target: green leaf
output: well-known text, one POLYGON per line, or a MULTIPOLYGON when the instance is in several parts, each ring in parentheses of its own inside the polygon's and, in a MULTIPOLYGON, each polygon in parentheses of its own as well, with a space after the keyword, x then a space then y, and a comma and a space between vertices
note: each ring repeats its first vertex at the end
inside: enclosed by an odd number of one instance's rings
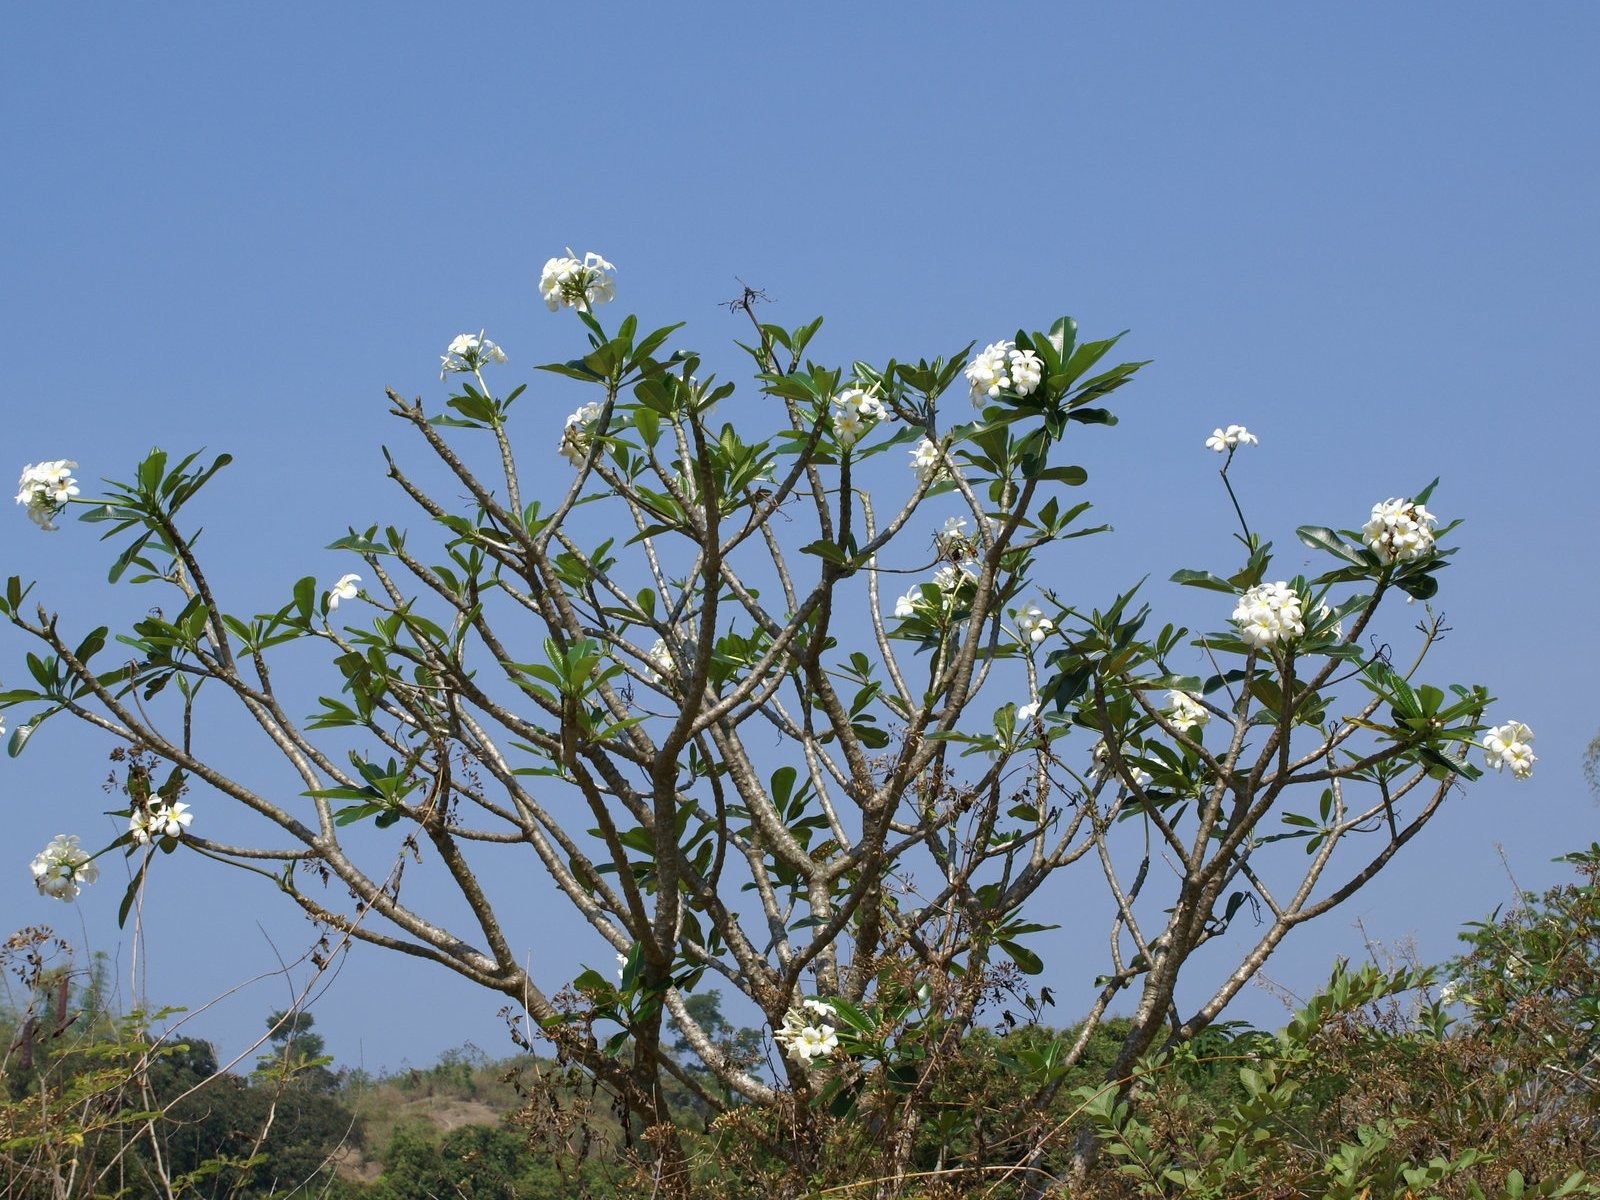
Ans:
POLYGON ((1097 363, 1125 335, 1126 330, 1111 338, 1085 343, 1079 346, 1067 357, 1064 370, 1069 384, 1076 380, 1097 363))
POLYGON ((345 550, 362 554, 387 552, 390 547, 371 539, 376 531, 375 527, 362 534, 352 533, 329 544, 326 548, 330 550, 345 550))
POLYGON ((1014 942, 1007 940, 1000 940, 999 945, 1007 954, 1024 974, 1035 975, 1042 973, 1044 966, 1042 959, 1032 951, 1014 942))
POLYGON ((1395 579, 1395 585, 1415 599, 1428 600, 1436 595, 1439 587, 1437 579, 1432 574, 1414 574, 1395 579))
POLYGON ((134 542, 125 549, 114 562, 108 573, 108 582, 117 582, 126 571, 129 566, 137 563, 150 569, 141 556, 152 535, 150 532, 145 532, 136 538, 134 542))
POLYGON ((141 860, 139 868, 130 882, 120 903, 117 918, 119 928, 124 926, 134 901, 143 884, 150 859, 146 857, 141 860))
POLYGON ((1232 583, 1206 571, 1189 569, 1182 569, 1171 575, 1171 581, 1182 585, 1202 588, 1236 595, 1238 590, 1232 583))
POLYGON ((152 449, 136 470, 136 477, 139 488, 144 492, 154 494, 164 472, 167 458, 167 453, 158 448, 152 449))
POLYGON ((1307 525, 1298 528, 1296 532, 1300 541, 1310 548, 1322 550, 1354 566, 1365 567, 1371 565, 1368 558, 1347 543, 1334 531, 1325 527, 1307 525))
POLYGON ((90 632, 79 645, 74 652, 74 657, 81 663, 86 663, 105 646, 108 629, 104 625, 90 632))
POLYGON ((798 776, 796 768, 792 766, 785 766, 777 769, 771 777, 770 786, 774 805, 781 812, 786 811, 798 776))
POLYGON ((8 756, 14 758, 19 755, 37 727, 37 723, 42 719, 42 714, 30 722, 19 726, 14 729, 8 742, 7 749, 8 756))
POLYGON ((334 816, 335 825, 346 826, 386 811, 384 805, 373 803, 349 806, 336 810, 334 816))
POLYGON ((871 1035, 875 1030, 875 1026, 856 1005, 840 997, 829 997, 825 1000, 835 1012, 851 1029, 860 1034, 871 1035))
POLYGON ((296 610, 299 623, 306 624, 310 622, 315 606, 316 581, 313 576, 306 576, 297 581, 293 589, 293 605, 296 610))
POLYGON ((535 369, 553 373, 586 382, 594 382, 605 378, 590 368, 582 360, 574 360, 563 364, 547 364, 541 365, 535 369))
POLYGON ((801 553, 814 555, 836 564, 844 564, 847 560, 847 556, 841 547, 830 539, 818 539, 800 548, 801 553))
POLYGON ((1070 359, 1075 349, 1078 329, 1076 321, 1068 315, 1059 318, 1053 323, 1047 336, 1047 340, 1054 351, 1058 361, 1065 362, 1070 359))
POLYGON ((1057 482, 1069 486, 1080 486, 1086 482, 1088 478, 1087 471, 1080 466, 1060 466, 1043 469, 1030 477, 1043 481, 1057 482))
POLYGON ((27 591, 31 590, 31 585, 25 589, 18 576, 12 576, 7 579, 5 599, 5 611, 11 615, 15 615, 19 609, 27 591))

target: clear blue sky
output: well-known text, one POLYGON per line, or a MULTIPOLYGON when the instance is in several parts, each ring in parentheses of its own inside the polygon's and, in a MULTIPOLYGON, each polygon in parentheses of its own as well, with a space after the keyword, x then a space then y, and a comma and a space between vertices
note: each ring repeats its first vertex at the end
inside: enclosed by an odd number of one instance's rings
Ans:
MULTIPOLYGON (((717 306, 748 280, 774 297, 769 320, 829 319, 818 353, 839 360, 942 353, 1071 311, 1090 332, 1130 328, 1130 354, 1157 361, 1119 400, 1125 422, 1086 451, 1092 500, 1119 531, 1090 576, 1055 584, 1080 600, 1226 554, 1227 527, 1202 440, 1215 424, 1243 422, 1263 443, 1237 470, 1245 502, 1282 546, 1297 523, 1359 524, 1369 504, 1444 476, 1433 510, 1467 520, 1442 602, 1456 631, 1438 654, 1436 678, 1487 682, 1538 735, 1534 781, 1491 780, 1463 794, 1378 885, 1285 948, 1267 973, 1302 990, 1367 934, 1443 957, 1457 927, 1510 897, 1498 847, 1525 888, 1560 877, 1551 857, 1594 838, 1597 813, 1578 766, 1596 726, 1595 333, 1600 317, 1599 9, 1590 4, 921 5, 300 6, 15 7, 6 15, 0 319, 10 349, 0 395, 12 461, 74 457, 86 479, 125 473, 148 445, 233 451, 239 458, 207 502, 207 544, 239 609, 275 606, 293 579, 351 569, 320 549, 352 523, 411 518, 382 482, 383 387, 438 398, 437 356, 453 333, 486 326, 519 368, 570 353, 576 330, 535 303, 538 267, 564 247, 602 252, 620 267, 618 309, 689 323, 686 338, 730 367, 738 323, 717 306)), ((305 947, 306 927, 251 881, 176 860, 162 863, 146 911, 150 997, 193 1006, 305 947)), ((112 920, 120 888, 111 878, 68 909, 32 893, 26 861, 55 832, 103 830, 105 747, 52 724, 21 759, 0 763, 8 847, 0 876, 0 925, 54 922, 65 936, 129 962, 112 920)), ((313 1010, 342 1062, 422 1063, 467 1038, 501 1054, 494 998, 369 949, 356 954, 313 1010)), ((18 512, 0 525, 4 572, 34 577, 65 620, 135 616, 150 600, 103 590, 105 559, 88 526, 40 536, 18 512)), ((227 1000, 193 1026, 232 1050, 288 994, 275 982, 227 1000)), ((0 682, 20 674, 21 641, 0 631, 0 682)), ((1199 622, 1198 596, 1155 592, 1170 614, 1199 622)), ((1241 1012, 1271 1022, 1275 1005, 1257 991, 1241 1012)), ((555 954, 607 961, 592 937, 555 954)))

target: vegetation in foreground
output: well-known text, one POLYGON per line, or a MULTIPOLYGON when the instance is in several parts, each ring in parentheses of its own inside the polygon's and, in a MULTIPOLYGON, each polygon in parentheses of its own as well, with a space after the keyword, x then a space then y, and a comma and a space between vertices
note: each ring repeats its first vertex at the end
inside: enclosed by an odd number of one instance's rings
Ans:
MULTIPOLYGON (((720 1200, 760 1196, 985 1197, 1493 1197, 1599 1195, 1600 1141, 1600 844, 1570 857, 1578 878, 1466 928, 1464 954, 1439 972, 1337 966, 1327 986, 1275 1034, 1228 1023, 1144 1059, 1125 1090, 1103 1083, 1122 1036, 1116 1021, 1101 1023, 1071 1067, 1063 1051, 1084 1027, 1058 1031, 1002 1011, 997 1026, 973 1029, 912 1077, 868 1076, 848 1103, 820 1096, 811 1111, 777 1118, 810 1123, 820 1164, 803 1176, 783 1154, 792 1137, 765 1107, 702 1108, 698 1122, 677 1131, 691 1148, 695 1195, 720 1200), (911 1146, 885 1144, 893 1110, 913 1085, 926 1090, 911 1146), (1095 1139, 1090 1170, 1064 1185, 1079 1135, 1095 1139)), ((247 1199, 301 1195, 368 1200, 649 1196, 652 1136, 579 1070, 525 1055, 496 1062, 469 1045, 430 1066, 379 1077, 332 1069, 309 1013, 272 1013, 270 1047, 249 1076, 221 1073, 208 1045, 153 1041, 147 1032, 164 1014, 107 1015, 102 972, 74 982, 51 935, 35 929, 12 937, 7 964, 29 983, 30 1003, 3 1014, 7 1051, 0 1077, 0 1194, 19 1200, 143 1196, 247 1199)), ((711 992, 697 1001, 699 1023, 753 1054, 762 1052, 759 1032, 731 1028, 711 992)))

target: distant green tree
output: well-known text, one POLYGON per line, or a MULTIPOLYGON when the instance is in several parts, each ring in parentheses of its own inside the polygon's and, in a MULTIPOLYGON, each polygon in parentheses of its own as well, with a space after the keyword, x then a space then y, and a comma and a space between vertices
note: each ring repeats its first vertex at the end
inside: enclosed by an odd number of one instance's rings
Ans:
POLYGON ((337 1094, 338 1079, 323 1066, 290 1068, 287 1073, 259 1068, 250 1079, 219 1072, 212 1046, 199 1041, 165 1056, 151 1070, 152 1090, 164 1113, 155 1127, 166 1171, 173 1179, 185 1179, 191 1196, 217 1200, 265 1197, 314 1180, 320 1186, 333 1178, 332 1159, 344 1144, 361 1141, 361 1122, 337 1094))
POLYGON ((297 1010, 281 1010, 269 1014, 266 1021, 273 1050, 258 1057, 257 1076, 279 1077, 293 1082, 297 1087, 326 1094, 337 1090, 339 1082, 337 1074, 328 1068, 333 1059, 325 1051, 325 1040, 318 1034, 311 1032, 315 1022, 311 1012, 297 1010))
POLYGON ((520 1135, 508 1128, 484 1125, 467 1125, 443 1134, 431 1126, 409 1125, 397 1128, 384 1158, 385 1170, 368 1195, 374 1200, 425 1200, 434 1196, 465 1200, 563 1200, 585 1194, 580 1183, 537 1161, 520 1135))

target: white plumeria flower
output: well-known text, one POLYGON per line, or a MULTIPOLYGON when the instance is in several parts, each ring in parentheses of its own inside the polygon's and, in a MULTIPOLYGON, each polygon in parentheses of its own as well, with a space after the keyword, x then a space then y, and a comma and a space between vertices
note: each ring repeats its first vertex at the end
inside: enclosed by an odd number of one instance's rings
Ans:
POLYGON ((1032 350, 1011 349, 1008 353, 1010 372, 1013 390, 1020 396, 1026 396, 1032 393, 1042 381, 1043 371, 1043 362, 1032 350))
POLYGON ((1036 644, 1041 643, 1053 627, 1053 622, 1045 616, 1042 610, 1032 604, 1016 611, 1015 615, 1019 633, 1036 644))
POLYGON ((450 373, 473 373, 486 362, 506 363, 507 359, 500 347, 484 336, 484 330, 477 334, 463 333, 456 336, 448 346, 446 354, 441 357, 441 381, 450 373))
POLYGON ((813 1058, 830 1056, 838 1047, 838 1041, 834 1027, 826 1024, 803 1027, 790 1045, 791 1055, 803 1061, 813 1058))
POLYGON ((55 837, 32 861, 30 865, 36 887, 41 894, 70 902, 80 894, 81 888, 94 883, 98 877, 98 869, 91 860, 91 856, 79 846, 79 837, 63 834, 55 837))
POLYGON ((1030 350, 1018 350, 1012 341, 1003 341, 987 345, 964 371, 970 386, 974 407, 981 407, 986 399, 998 398, 1002 391, 1011 390, 1019 396, 1027 396, 1037 388, 1042 378, 1043 362, 1030 350))
POLYGON ((945 472, 945 467, 938 445, 925 436, 910 453, 911 459, 910 465, 918 482, 928 482, 937 478, 945 472))
POLYGON ((1232 450, 1241 445, 1258 445, 1258 438, 1243 426, 1234 424, 1223 428, 1216 428, 1206 442, 1207 448, 1220 453, 1232 450))
POLYGON ((914 585, 903 595, 895 600, 894 617, 902 619, 929 612, 939 606, 939 602, 948 605, 960 590, 972 583, 974 577, 964 566, 948 565, 935 572, 932 581, 940 594, 938 601, 929 600, 924 595, 922 584, 914 585))
POLYGON ((336 609, 341 601, 354 599, 358 595, 361 578, 358 574, 345 574, 329 590, 327 595, 329 611, 336 609))
POLYGON ((1017 709, 1016 718, 1018 723, 1033 721, 1039 714, 1041 707, 1040 702, 1035 701, 1022 705, 1017 709))
POLYGON ((1212 716, 1197 697, 1186 691, 1174 689, 1168 692, 1166 712, 1172 725, 1178 732, 1187 733, 1196 728, 1205 726, 1212 716))
MULTIPOLYGON (((1097 778, 1112 779, 1113 773, 1109 752, 1103 739, 1096 742, 1092 750, 1092 758, 1095 765, 1094 773, 1097 778)), ((1134 784, 1141 789, 1151 783, 1151 776, 1145 771, 1124 759, 1124 763, 1134 784)))
POLYGON ((616 958, 618 965, 616 971, 616 977, 620 983, 623 979, 625 970, 629 955, 618 952, 616 958))
POLYGON ((851 388, 837 394, 832 400, 837 409, 833 418, 835 435, 842 447, 848 448, 854 445, 871 425, 889 416, 887 411, 873 389, 851 388))
POLYGON ((612 264, 593 252, 587 252, 582 261, 578 260, 569 247, 566 257, 556 257, 546 260, 539 283, 539 294, 551 312, 565 306, 587 313, 593 306, 615 299, 615 282, 611 274, 615 269, 612 264))
POLYGON ((179 838, 193 821, 193 814, 188 803, 179 801, 158 807, 151 812, 151 822, 153 827, 164 836, 170 838, 179 838))
POLYGON ((935 532, 934 539, 937 550, 942 554, 947 555, 965 548, 968 540, 964 532, 967 525, 965 518, 951 517, 946 519, 941 529, 935 532))
MULTIPOLYGON (((1325 602, 1319 604, 1314 615, 1318 622, 1324 622, 1333 612, 1325 602)), ((1324 631, 1330 633, 1337 640, 1342 640, 1344 635, 1343 622, 1339 621, 1334 623, 1330 630, 1324 631)))
POLYGON ((20 477, 16 502, 25 506, 27 517, 44 531, 55 531, 54 517, 64 510, 71 498, 79 494, 77 482, 70 471, 79 464, 71 460, 53 460, 25 466, 20 477))
POLYGON ((1431 526, 1437 523, 1437 518, 1422 506, 1408 499, 1391 499, 1373 506, 1370 519, 1362 529, 1365 542, 1386 564, 1425 557, 1435 550, 1435 541, 1431 526))
POLYGON ((1304 635, 1303 601, 1300 595, 1284 581, 1256 585, 1242 595, 1231 618, 1239 627, 1242 640, 1253 649, 1266 648, 1304 635))
POLYGON ((177 839, 192 822, 193 814, 189 805, 183 802, 168 804, 159 802, 146 809, 136 809, 130 817, 129 828, 133 841, 141 845, 147 844, 155 837, 177 839))
POLYGON ((842 411, 834 415, 833 424, 835 436, 842 447, 847 448, 852 447, 860 438, 865 430, 865 424, 857 413, 842 411))
POLYGON ((559 447, 559 453, 576 467, 581 467, 587 458, 591 438, 587 427, 602 415, 603 405, 593 401, 581 407, 567 418, 559 447))
POLYGON ((978 353, 963 373, 969 382, 973 404, 980 407, 985 399, 998 397, 1001 391, 1010 386, 1010 379, 1006 369, 1008 364, 1006 353, 1010 343, 1002 342, 988 345, 978 353))
POLYGON ((650 671, 656 682, 662 682, 673 674, 674 664, 668 644, 664 638, 658 638, 646 656, 651 666, 650 671))
POLYGON ((829 1004, 819 999, 807 997, 802 1000, 802 1008, 826 1019, 832 1019, 836 1017, 835 1009, 829 1004))
POLYGON ((828 1057, 839 1048, 835 1027, 822 1020, 812 1024, 807 1015, 834 1017, 832 1008, 818 1001, 806 1000, 801 1008, 791 1008, 786 1012, 781 1027, 774 1030, 774 1038, 787 1056, 803 1065, 813 1058, 828 1057))
POLYGON ((1530 747, 1535 735, 1525 723, 1513 720, 1503 725, 1491 728, 1484 735, 1483 748, 1485 752, 1486 765, 1498 770, 1509 767, 1514 778, 1519 780, 1528 778, 1537 759, 1530 747))

